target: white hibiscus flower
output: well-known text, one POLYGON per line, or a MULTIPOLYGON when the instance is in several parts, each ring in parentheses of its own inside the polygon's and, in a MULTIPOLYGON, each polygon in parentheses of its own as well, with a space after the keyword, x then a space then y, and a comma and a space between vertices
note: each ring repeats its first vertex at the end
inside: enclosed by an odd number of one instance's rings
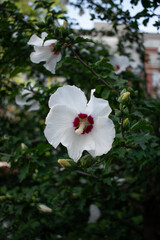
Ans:
POLYGON ((48 34, 44 32, 41 34, 41 38, 40 38, 36 35, 35 34, 31 36, 30 40, 28 42, 29 45, 33 45, 35 51, 31 53, 30 58, 33 63, 39 63, 43 61, 47 62, 43 65, 48 71, 49 71, 54 74, 55 73, 55 69, 57 62, 59 62, 61 59, 61 53, 56 51, 54 51, 54 46, 57 41, 54 39, 44 41, 44 40, 48 34))
POLYGON ((101 216, 101 212, 97 205, 93 204, 92 203, 89 207, 89 211, 90 213, 88 221, 88 223, 93 223, 97 222, 97 221, 101 216))
POLYGON ((130 66, 130 62, 127 56, 121 56, 117 54, 116 54, 110 59, 110 63, 114 66, 115 70, 115 71, 117 74, 121 73, 121 72, 126 70, 126 68, 130 66))
POLYGON ((49 100, 49 104, 50 110, 47 116, 46 121, 46 127, 44 133, 49 143, 55 148, 61 143, 63 146, 67 147, 69 155, 76 163, 82 155, 82 152, 85 150, 89 152, 93 157, 99 156, 107 153, 111 149, 112 145, 115 135, 115 129, 112 120, 108 118, 111 111, 110 107, 107 100, 96 98, 93 94, 95 90, 91 90, 91 99, 87 104, 87 100, 83 92, 78 88, 74 86, 65 85, 67 86, 60 87, 54 94, 52 94, 49 100))
POLYGON ((26 89, 25 89, 23 90, 22 90, 21 94, 17 95, 15 100, 17 105, 21 106, 25 106, 26 105, 30 106, 28 111, 32 111, 41 109, 40 108, 40 106, 39 102, 34 99, 30 99, 33 97, 34 93, 26 89))

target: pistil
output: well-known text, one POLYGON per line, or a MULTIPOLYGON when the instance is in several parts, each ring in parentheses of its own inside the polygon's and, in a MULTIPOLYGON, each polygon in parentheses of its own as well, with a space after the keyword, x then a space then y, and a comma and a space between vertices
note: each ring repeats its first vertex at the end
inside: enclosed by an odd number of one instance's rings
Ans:
POLYGON ((88 116, 87 114, 81 113, 74 119, 73 124, 74 129, 75 127, 75 132, 77 135, 86 134, 90 133, 93 128, 94 120, 92 116, 90 115, 88 116))
POLYGON ((82 134, 86 126, 86 121, 84 120, 83 119, 80 123, 80 124, 79 128, 75 130, 75 133, 79 134, 78 135, 82 134))

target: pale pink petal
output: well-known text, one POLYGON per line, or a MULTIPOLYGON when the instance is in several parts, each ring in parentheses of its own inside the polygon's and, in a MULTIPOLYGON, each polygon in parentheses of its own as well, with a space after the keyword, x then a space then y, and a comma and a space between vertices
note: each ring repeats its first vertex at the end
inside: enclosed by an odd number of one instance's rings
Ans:
POLYGON ((89 115, 90 114, 93 116, 91 117, 107 116, 111 113, 112 110, 111 109, 109 105, 108 101, 100 98, 96 98, 94 95, 95 90, 92 90, 91 93, 91 98, 87 105, 87 109, 89 115))
POLYGON ((95 122, 92 130, 90 133, 95 142, 95 148, 88 152, 94 157, 99 156, 105 154, 111 149, 112 145, 115 135, 115 130, 114 125, 112 121, 112 120, 106 117, 99 117, 95 122))
MULTIPOLYGON (((46 127, 44 131, 44 133, 48 141, 52 146, 56 148, 59 144, 66 133, 66 131, 72 131, 74 130, 73 125, 74 117, 75 119, 76 115, 71 109, 61 105, 62 106, 56 106, 51 109, 47 116, 46 121, 46 127)), ((67 140, 70 141, 70 139, 67 140)))
POLYGON ((54 74, 55 72, 55 70, 57 62, 59 62, 61 59, 61 54, 59 54, 57 55, 52 52, 51 51, 52 54, 49 59, 47 59, 46 63, 43 65, 47 70, 54 74))
POLYGON ((47 61, 53 54, 50 50, 50 48, 48 47, 39 47, 35 46, 35 48, 34 46, 35 52, 32 52, 30 56, 31 61, 34 63, 40 63, 42 61, 47 61))
POLYGON ((39 38, 35 33, 34 36, 33 34, 28 42, 28 45, 41 46, 42 46, 43 42, 43 39, 39 38))
POLYGON ((51 96, 49 100, 49 106, 50 108, 56 105, 63 105, 68 106, 74 110, 76 114, 77 113, 86 113, 87 100, 84 94, 80 89, 75 86, 72 86, 66 85, 62 87, 59 87, 55 93, 51 95, 51 96))

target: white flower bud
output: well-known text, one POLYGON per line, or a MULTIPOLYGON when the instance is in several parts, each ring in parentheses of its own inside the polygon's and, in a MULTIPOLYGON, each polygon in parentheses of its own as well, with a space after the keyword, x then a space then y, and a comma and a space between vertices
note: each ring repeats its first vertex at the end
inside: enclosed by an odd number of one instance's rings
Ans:
POLYGON ((41 212, 50 213, 52 213, 52 209, 43 204, 39 204, 38 207, 41 212))

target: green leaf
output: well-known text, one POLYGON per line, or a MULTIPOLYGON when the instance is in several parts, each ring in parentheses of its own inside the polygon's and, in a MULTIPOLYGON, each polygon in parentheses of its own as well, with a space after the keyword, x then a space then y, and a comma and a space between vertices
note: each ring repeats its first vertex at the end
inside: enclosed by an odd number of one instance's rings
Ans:
POLYGON ((112 65, 109 63, 109 59, 105 57, 101 59, 94 64, 96 67, 104 67, 108 68, 112 70, 114 70, 112 65))
POLYGON ((139 129, 144 130, 148 130, 152 131, 153 129, 153 128, 150 123, 150 122, 145 121, 147 120, 139 120, 139 121, 135 123, 135 124, 131 126, 130 130, 134 130, 132 131, 137 130, 141 130, 139 129))
POLYGON ((16 68, 10 73, 10 76, 11 78, 15 76, 19 73, 24 71, 24 69, 20 67, 16 66, 18 67, 14 67, 16 68))
POLYGON ((19 177, 20 182, 22 182, 25 178, 29 171, 29 165, 26 165, 22 166, 19 170, 18 179, 19 177))
POLYGON ((143 25, 146 26, 147 26, 148 22, 149 22, 149 18, 148 18, 144 20, 143 21, 143 25))
POLYGON ((102 98, 104 99, 108 99, 111 91, 107 89, 104 89, 101 95, 102 98))
POLYGON ((141 0, 141 2, 144 8, 148 8, 151 7, 150 2, 150 0, 141 0))
POLYGON ((93 42, 93 40, 86 38, 85 38, 78 36, 74 41, 74 43, 78 43, 87 42, 93 42))

